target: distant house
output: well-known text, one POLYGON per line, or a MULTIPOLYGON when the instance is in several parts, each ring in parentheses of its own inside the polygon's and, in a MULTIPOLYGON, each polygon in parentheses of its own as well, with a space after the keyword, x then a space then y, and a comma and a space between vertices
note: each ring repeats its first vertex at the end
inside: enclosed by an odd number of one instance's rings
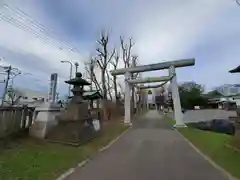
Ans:
MULTIPOLYGON (((46 92, 44 92, 33 90, 21 88, 17 88, 13 90, 16 91, 16 97, 14 98, 18 98, 18 99, 15 104, 18 105, 24 105, 35 106, 43 104, 48 102, 48 93, 46 92)), ((6 103, 4 104, 11 104, 12 98, 11 96, 10 98, 8 92, 6 95, 6 103)))
POLYGON ((236 94, 238 95, 226 96, 224 96, 216 98, 209 99, 209 104, 213 105, 215 108, 224 109, 234 109, 238 107, 240 107, 240 94, 236 94))
POLYGON ((216 88, 217 91, 224 96, 230 96, 235 95, 240 93, 240 84, 225 84, 223 85, 222 85, 216 88))

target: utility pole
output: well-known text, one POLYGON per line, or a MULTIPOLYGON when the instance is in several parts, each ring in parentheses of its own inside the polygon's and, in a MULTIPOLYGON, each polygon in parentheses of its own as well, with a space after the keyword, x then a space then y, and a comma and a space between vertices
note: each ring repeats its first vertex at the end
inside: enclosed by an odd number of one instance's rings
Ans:
POLYGON ((6 95, 8 90, 8 85, 9 81, 12 68, 10 65, 8 68, 7 66, 7 78, 5 82, 5 84, 4 93, 3 93, 1 106, 3 106, 6 99, 6 95))

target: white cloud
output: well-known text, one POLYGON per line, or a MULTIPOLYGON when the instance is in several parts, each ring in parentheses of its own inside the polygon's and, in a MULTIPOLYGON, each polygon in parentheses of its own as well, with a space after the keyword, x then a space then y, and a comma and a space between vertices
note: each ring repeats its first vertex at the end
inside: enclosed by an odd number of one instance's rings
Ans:
MULTIPOLYGON (((112 28, 112 44, 116 44, 120 35, 132 36, 136 43, 134 50, 139 56, 141 64, 153 63, 173 59, 188 58, 189 55, 196 57, 196 67, 193 72, 190 67, 189 70, 180 71, 180 81, 190 78, 201 82, 210 84, 209 78, 204 78, 206 73, 202 73, 199 64, 207 67, 207 60, 211 59, 210 55, 203 57, 207 59, 198 58, 197 50, 194 49, 201 43, 206 43, 206 47, 209 42, 221 37, 225 34, 233 32, 239 37, 239 32, 236 27, 240 27, 237 23, 233 23, 229 24, 229 19, 222 18, 230 13, 236 13, 240 10, 234 2, 226 0, 182 0, 184 1, 172 0, 167 1, 159 0, 147 1, 143 0, 121 1, 116 2, 108 0, 100 1, 83 1, 77 0, 69 2, 59 0, 57 5, 61 4, 70 15, 78 27, 81 28, 82 24, 86 25, 90 30, 95 29, 89 34, 85 34, 92 37, 89 39, 97 39, 98 33, 102 28, 112 28), (221 21, 221 28, 212 25, 217 21, 221 21), (216 35, 205 36, 211 32, 216 35), (191 77, 185 72, 192 72, 191 77), (79 17, 84 18, 79 21, 79 17), (198 75, 192 73, 196 71, 198 75)), ((59 63, 62 60, 70 60, 77 61, 84 60, 85 56, 75 53, 67 51, 61 51, 59 42, 46 43, 42 40, 40 40, 29 33, 21 30, 4 21, 0 21, 0 46, 7 48, 14 52, 36 57, 40 57, 32 60, 32 67, 36 69, 37 76, 41 79, 44 74, 50 74, 50 70, 58 72, 61 78, 67 78, 69 73, 69 69, 68 65, 59 63), (46 72, 37 72, 39 58, 42 61, 40 65, 46 68, 46 72)), ((35 17, 41 19, 45 18, 46 24, 52 24, 47 16, 49 14, 39 7, 35 6, 33 1, 25 1, 24 5, 16 1, 11 1, 14 5, 19 6, 31 13, 35 17)), ((214 70, 219 76, 225 71, 224 58, 231 56, 231 52, 232 43, 230 42, 228 51, 223 49, 219 54, 219 66, 214 70)), ((234 58, 228 60, 229 67, 236 64, 239 54, 236 52, 234 58)), ((29 27, 30 23, 24 19, 19 19, 23 24, 29 27)), ((80 39, 73 43, 84 47, 80 39)), ((166 74, 165 72, 157 73, 146 73, 152 75, 166 74)), ((223 81, 227 81, 230 77, 226 75, 223 81)), ((32 27, 35 31, 39 32, 39 28, 32 27)), ((24 61, 21 59, 23 63, 21 68, 25 68, 24 61)), ((18 59, 14 60, 19 67, 18 59)), ((63 22, 62 28, 66 28, 63 22)), ((81 72, 84 66, 80 66, 81 72)), ((92 49, 87 50, 91 53, 92 49)), ((13 60, 10 64, 14 65, 13 60)), ((211 63, 215 65, 216 61, 211 63)), ((44 71, 42 67, 40 71, 44 71)), ((11 2, 5 1, 7 3, 11 2)))
MULTIPOLYGON (((213 0, 191 1, 186 0, 184 1, 177 1, 173 4, 171 0, 170 3, 165 3, 164 8, 160 11, 156 8, 150 13, 144 13, 138 18, 144 20, 138 21, 136 27, 136 36, 139 54, 144 60, 148 59, 151 61, 161 61, 161 59, 165 59, 180 58, 184 56, 197 42, 200 38, 204 38, 204 33, 208 30, 212 22, 221 14, 223 10, 229 9, 229 2, 225 2, 217 0, 213 0)), ((164 3, 158 3, 159 6, 164 3)))

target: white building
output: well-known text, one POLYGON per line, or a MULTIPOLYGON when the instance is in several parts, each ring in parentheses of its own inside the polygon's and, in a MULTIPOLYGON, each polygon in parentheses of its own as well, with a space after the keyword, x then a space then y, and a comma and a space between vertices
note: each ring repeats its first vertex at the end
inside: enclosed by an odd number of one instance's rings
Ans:
POLYGON ((239 94, 240 92, 240 84, 227 84, 220 86, 215 89, 220 93, 225 96, 229 96, 239 94))
POLYGON ((48 98, 49 96, 47 92, 43 92, 34 90, 18 88, 17 88, 13 91, 15 91, 15 96, 13 97, 9 97, 8 93, 6 96, 6 102, 12 103, 10 102, 17 100, 15 104, 21 104, 36 105, 46 103, 48 102, 48 98))

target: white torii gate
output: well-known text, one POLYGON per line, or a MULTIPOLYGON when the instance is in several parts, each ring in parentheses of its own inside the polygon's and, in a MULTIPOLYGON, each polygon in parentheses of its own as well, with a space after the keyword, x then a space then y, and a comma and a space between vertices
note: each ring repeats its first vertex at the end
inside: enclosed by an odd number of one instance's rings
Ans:
POLYGON ((131 86, 135 84, 143 83, 156 82, 165 82, 170 80, 172 92, 172 96, 174 108, 174 117, 177 123, 173 126, 176 127, 183 127, 187 126, 183 123, 182 117, 183 119, 183 114, 181 109, 181 105, 179 95, 177 80, 176 75, 175 68, 179 68, 184 67, 191 66, 195 65, 195 59, 183 59, 181 60, 171 61, 160 63, 145 65, 127 68, 124 68, 111 71, 112 76, 120 75, 124 74, 125 76, 125 112, 124 123, 127 124, 131 124, 131 107, 130 103, 131 98, 130 96, 131 86), (169 76, 157 77, 151 78, 131 79, 131 73, 144 72, 158 70, 162 70, 164 69, 169 69, 169 76))

